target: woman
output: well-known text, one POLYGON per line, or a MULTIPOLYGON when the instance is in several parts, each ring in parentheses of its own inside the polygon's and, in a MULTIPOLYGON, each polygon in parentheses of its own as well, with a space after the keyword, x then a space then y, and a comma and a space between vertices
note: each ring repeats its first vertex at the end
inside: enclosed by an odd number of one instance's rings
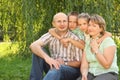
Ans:
POLYGON ((95 14, 96 15, 92 15, 90 18, 88 29, 88 32, 91 37, 91 39, 86 41, 85 49, 83 55, 81 67, 82 80, 118 80, 118 70, 117 61, 116 50, 116 46, 112 38, 110 37, 106 37, 101 43, 97 43, 97 39, 101 38, 104 35, 105 31, 106 24, 104 19, 100 16, 95 14))

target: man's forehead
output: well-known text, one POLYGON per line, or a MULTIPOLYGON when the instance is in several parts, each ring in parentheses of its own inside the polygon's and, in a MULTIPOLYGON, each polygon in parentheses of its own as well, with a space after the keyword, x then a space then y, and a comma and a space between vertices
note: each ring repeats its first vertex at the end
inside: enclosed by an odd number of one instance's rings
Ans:
POLYGON ((57 13, 53 18, 53 20, 57 20, 63 18, 67 19, 67 15, 63 13, 57 13))

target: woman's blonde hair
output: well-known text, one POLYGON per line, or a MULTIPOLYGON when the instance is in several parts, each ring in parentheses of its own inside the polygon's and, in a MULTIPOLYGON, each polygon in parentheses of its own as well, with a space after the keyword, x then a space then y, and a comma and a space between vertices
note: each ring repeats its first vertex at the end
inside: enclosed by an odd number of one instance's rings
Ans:
POLYGON ((104 35, 106 28, 106 23, 104 19, 103 20, 103 16, 102 18, 101 16, 97 14, 94 14, 90 16, 90 20, 88 21, 94 22, 94 23, 99 25, 99 27, 103 30, 99 33, 102 35, 104 35))

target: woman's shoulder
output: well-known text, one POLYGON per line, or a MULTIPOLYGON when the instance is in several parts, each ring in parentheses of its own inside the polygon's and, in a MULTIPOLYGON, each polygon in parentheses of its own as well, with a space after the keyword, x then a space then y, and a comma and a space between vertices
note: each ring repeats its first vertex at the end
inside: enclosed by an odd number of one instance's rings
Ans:
POLYGON ((113 38, 111 37, 107 37, 102 41, 105 41, 112 42, 110 41, 114 42, 113 38))
POLYGON ((114 45, 115 46, 116 45, 113 39, 111 38, 113 37, 108 37, 106 38, 102 41, 102 45, 106 46, 106 47, 114 45))

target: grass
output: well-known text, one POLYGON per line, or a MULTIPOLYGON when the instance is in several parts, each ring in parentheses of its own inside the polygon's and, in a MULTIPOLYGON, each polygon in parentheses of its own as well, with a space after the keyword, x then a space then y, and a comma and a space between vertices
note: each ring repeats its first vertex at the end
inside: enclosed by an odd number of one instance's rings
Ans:
POLYGON ((29 80, 29 77, 31 65, 31 56, 30 58, 26 58, 26 59, 22 57, 17 56, 15 55, 19 52, 17 52, 19 48, 18 49, 18 45, 19 44, 15 43, 12 44, 14 45, 10 45, 13 43, 11 43, 7 42, 9 43, 0 43, 0 80, 29 80))
MULTIPOLYGON (((29 58, 25 58, 18 56, 15 55, 18 54, 19 47, 18 43, 5 42, 1 42, 3 43, 0 43, 0 80, 29 80, 29 76, 31 67, 31 57, 29 58)), ((119 63, 120 59, 120 40, 115 40, 117 45, 118 51, 117 56, 118 54, 118 61, 119 71, 120 69, 120 61, 119 63)), ((120 78, 119 76, 119 80, 120 80, 120 78)), ((118 72, 120 73, 120 71, 118 72)), ((120 76, 120 74, 118 75, 120 76)))

